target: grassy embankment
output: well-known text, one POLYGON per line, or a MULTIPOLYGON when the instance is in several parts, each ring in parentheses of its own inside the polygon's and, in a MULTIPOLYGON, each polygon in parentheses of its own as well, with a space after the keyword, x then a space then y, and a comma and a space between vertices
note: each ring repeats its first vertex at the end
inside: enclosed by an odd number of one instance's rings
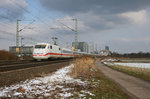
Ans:
POLYGON ((146 81, 149 81, 150 83, 150 69, 144 68, 128 67, 124 66, 119 66, 113 65, 115 66, 110 65, 112 66, 108 66, 111 67, 113 69, 120 71, 133 76, 137 77, 146 81))
POLYGON ((150 58, 121 58, 118 60, 124 61, 122 62, 133 63, 150 63, 150 58))
POLYGON ((93 99, 130 99, 130 97, 124 92, 123 92, 121 88, 104 76, 102 73, 98 72, 98 71, 95 65, 94 64, 94 59, 90 57, 83 57, 75 59, 74 64, 75 65, 71 73, 71 77, 72 76, 75 78, 79 78, 84 80, 88 80, 86 81, 90 82, 89 87, 84 88, 84 90, 87 90, 94 94, 96 95, 94 96, 87 96, 89 95, 85 96, 88 98, 91 97, 93 99))

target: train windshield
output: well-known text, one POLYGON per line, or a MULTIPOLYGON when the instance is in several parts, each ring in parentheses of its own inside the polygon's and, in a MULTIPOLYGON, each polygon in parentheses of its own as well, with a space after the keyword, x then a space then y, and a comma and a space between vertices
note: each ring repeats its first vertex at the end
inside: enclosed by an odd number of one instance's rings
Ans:
POLYGON ((38 49, 43 49, 47 46, 45 45, 35 45, 35 48, 38 49))

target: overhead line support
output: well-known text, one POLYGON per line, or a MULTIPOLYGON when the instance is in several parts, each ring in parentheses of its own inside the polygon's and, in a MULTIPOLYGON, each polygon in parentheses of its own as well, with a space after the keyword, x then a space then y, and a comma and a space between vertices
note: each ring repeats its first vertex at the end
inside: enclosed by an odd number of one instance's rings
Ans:
POLYGON ((18 49, 19 45, 19 21, 20 21, 22 20, 17 20, 16 27, 16 46, 18 49))

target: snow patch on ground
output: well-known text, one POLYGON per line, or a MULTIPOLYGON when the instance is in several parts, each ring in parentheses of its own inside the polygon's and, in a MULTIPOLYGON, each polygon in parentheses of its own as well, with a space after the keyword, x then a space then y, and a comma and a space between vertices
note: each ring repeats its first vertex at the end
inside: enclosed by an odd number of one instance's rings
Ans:
POLYGON ((87 85, 89 83, 85 81, 81 81, 80 79, 75 79, 66 74, 70 72, 71 68, 73 68, 74 65, 70 65, 70 66, 65 67, 61 69, 60 69, 51 75, 43 77, 39 77, 31 80, 27 80, 24 82, 14 85, 12 85, 8 87, 4 87, 0 88, 0 98, 38 98, 68 98, 73 96, 75 94, 73 93, 78 93, 78 97, 80 98, 84 98, 87 94, 91 96, 93 96, 95 95, 86 90, 82 90, 78 92, 74 92, 74 87, 69 87, 73 85, 76 87, 77 86, 83 86, 83 87, 87 85), (83 94, 80 94, 81 93, 83 94))
POLYGON ((100 61, 102 62, 115 62, 120 60, 116 59, 113 59, 109 58, 111 59, 104 59, 100 61))
POLYGON ((117 62, 111 63, 113 62, 109 63, 111 62, 104 62, 104 64, 113 66, 114 65, 125 66, 132 67, 145 68, 150 68, 150 63, 123 63, 117 62))

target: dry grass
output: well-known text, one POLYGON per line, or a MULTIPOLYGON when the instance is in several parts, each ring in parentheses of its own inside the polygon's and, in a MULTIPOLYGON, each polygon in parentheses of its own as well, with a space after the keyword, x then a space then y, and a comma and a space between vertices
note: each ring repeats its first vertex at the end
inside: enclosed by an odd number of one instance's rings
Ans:
POLYGON ((0 50, 0 60, 15 60, 16 58, 17 57, 13 54, 9 52, 4 50, 0 50))
MULTIPOLYGON (((98 80, 101 82, 94 87, 92 86, 95 84, 91 83, 92 89, 93 87, 92 91, 93 89, 92 93, 96 94, 94 95, 96 96, 91 99, 132 99, 132 97, 131 97, 127 94, 115 83, 110 80, 101 73, 99 73, 101 72, 97 73, 96 79, 95 77, 94 80, 96 83, 98 80)), ((93 80, 92 81, 93 83, 93 80)))
MULTIPOLYGON (((79 84, 77 83, 63 83, 54 82, 53 85, 62 86, 63 86, 63 89, 67 89, 66 91, 62 91, 62 89, 58 87, 54 90, 47 92, 51 94, 51 96, 44 96, 43 94, 35 95, 33 94, 34 99, 39 98, 49 99, 47 98, 53 99, 57 99, 64 98, 60 96, 59 93, 63 93, 68 92, 66 93, 71 93, 74 95, 66 99, 70 99, 70 98, 74 99, 78 99, 81 94, 85 94, 84 98, 87 99, 131 99, 127 94, 122 91, 119 87, 107 78, 97 70, 94 64, 94 59, 90 57, 84 56, 85 57, 76 58, 73 63, 75 65, 72 71, 72 76, 77 77, 82 77, 83 81, 85 76, 86 77, 90 78, 85 80, 88 82, 86 85, 79 84), (96 95, 92 96, 91 95, 87 93, 83 93, 82 90, 88 91, 96 95), (91 70, 89 69, 94 68, 91 70)), ((47 70, 52 71, 51 69, 54 68, 54 70, 58 69, 56 67, 58 66, 49 66, 47 67, 37 67, 37 70, 36 68, 22 71, 13 73, 8 75, 7 73, 2 75, 0 75, 0 78, 3 77, 6 83, 9 80, 5 78, 11 78, 11 81, 15 80, 19 78, 18 76, 23 77, 29 77, 30 75, 33 77, 38 74, 41 77, 48 73, 47 70), (15 79, 13 78, 16 77, 15 79), (44 71, 46 72, 43 72, 44 71)), ((20 87, 16 89, 18 90, 16 91, 24 93, 26 91, 21 87, 20 87)), ((30 99, 25 95, 20 98, 24 99, 30 99)), ((64 64, 64 66, 68 65, 69 64, 64 64)), ((60 67, 63 67, 61 64, 60 67)), ((80 97, 81 99, 84 97, 80 97)), ((22 79, 25 80, 25 79, 26 78, 22 79)), ((15 97, 18 98, 20 97, 15 97)), ((35 91, 37 91, 36 89, 35 91)), ((30 92, 29 94, 31 94, 30 92)))
MULTIPOLYGON (((85 79, 89 82, 91 83, 88 85, 92 87, 88 88, 90 89, 88 90, 96 95, 92 97, 86 96, 86 98, 99 99, 131 99, 131 97, 124 92, 123 92, 121 88, 119 87, 114 83, 104 76, 102 73, 98 72, 98 70, 94 64, 96 59, 93 58, 88 56, 84 56, 77 58, 73 61, 74 67, 72 70, 71 75, 75 78, 79 78, 83 80, 85 80, 85 79)), ((98 58, 97 60, 99 60, 98 58)))
POLYGON ((150 69, 146 68, 140 68, 134 67, 120 66, 109 66, 112 68, 117 70, 128 74, 142 79, 150 82, 150 69))
POLYGON ((39 73, 39 74, 35 76, 39 77, 43 77, 47 75, 46 74, 45 72, 41 72, 43 73, 39 73))
POLYGON ((72 70, 72 71, 71 75, 75 78, 82 77, 82 78, 86 78, 93 77, 96 73, 98 71, 95 65, 94 66, 94 62, 95 60, 91 57, 87 56, 84 56, 77 58, 73 61, 74 67, 72 70))

